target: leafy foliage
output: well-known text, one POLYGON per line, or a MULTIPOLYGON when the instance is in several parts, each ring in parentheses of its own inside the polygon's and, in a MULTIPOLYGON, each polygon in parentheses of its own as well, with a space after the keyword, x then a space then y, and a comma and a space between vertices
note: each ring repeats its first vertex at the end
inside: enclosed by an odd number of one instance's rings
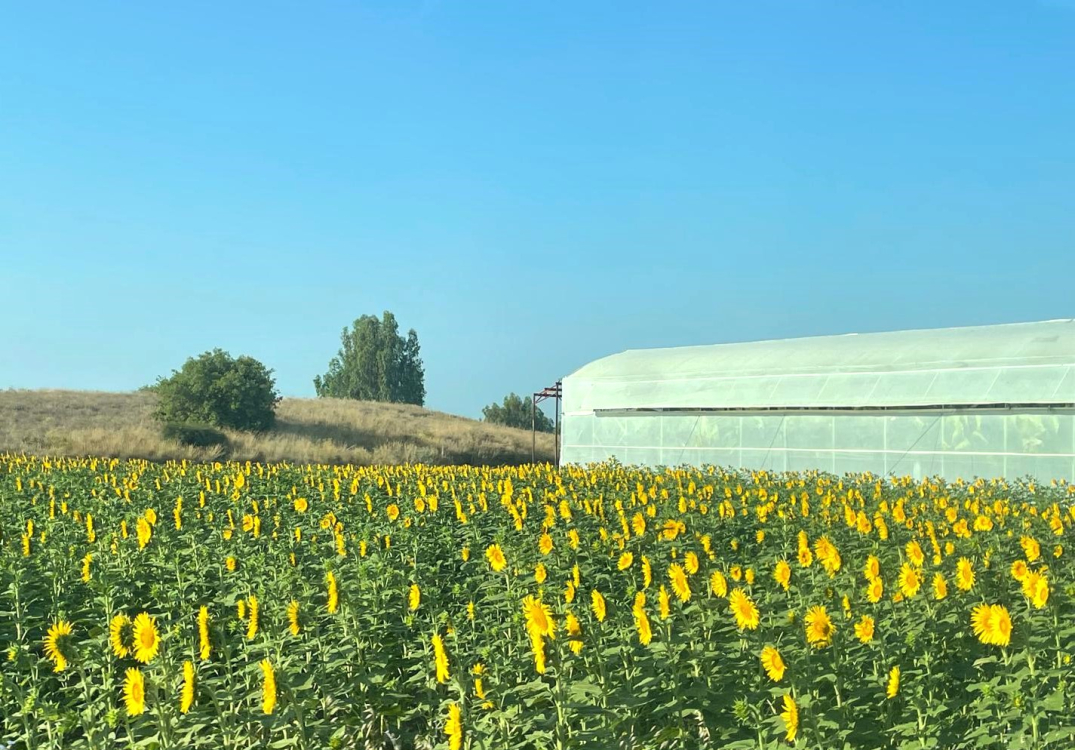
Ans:
POLYGON ((154 415, 162 423, 206 424, 221 428, 252 431, 266 430, 274 426, 275 408, 280 399, 276 391, 272 371, 250 356, 233 357, 222 349, 214 349, 195 358, 189 358, 180 370, 174 371, 170 377, 159 379, 155 387, 158 397, 158 405, 154 415))
POLYGON ((398 323, 391 312, 385 311, 381 319, 371 315, 364 315, 354 321, 350 329, 345 328, 341 334, 341 348, 330 362, 326 374, 314 378, 315 392, 320 397, 328 397, 423 405, 425 397, 424 370, 417 333, 411 328, 406 337, 400 335, 398 323))
POLYGON ((165 439, 174 440, 183 445, 198 447, 222 446, 227 444, 227 437, 219 430, 209 425, 169 422, 162 426, 162 434, 165 439))
POLYGON ((553 432, 555 428, 554 422, 541 409, 537 409, 532 412, 532 401, 524 398, 513 392, 504 397, 502 404, 493 403, 483 408, 482 412, 484 420, 490 423, 529 430, 534 426, 538 432, 553 432))
POLYGON ((329 467, 247 463, 186 464, 0 455, 0 741, 13 747, 278 748, 565 748, 642 750, 699 748, 1004 749, 1067 750, 1075 745, 1075 566, 1070 548, 1075 534, 1075 486, 979 480, 974 482, 695 469, 644 470, 612 464, 554 470, 546 465, 502 469, 429 466, 329 467), (973 623, 982 603, 1010 612, 1011 627, 996 644, 983 641, 973 623), (136 669, 145 694, 125 697, 122 686, 136 669), (124 630, 124 617, 143 623, 142 638, 124 630), (740 624, 733 602, 757 608, 740 624), (1047 578, 1046 588, 1026 586, 1032 575, 1047 578), (942 596, 932 583, 938 574, 948 582, 942 596), (921 586, 905 594, 911 571, 921 586))

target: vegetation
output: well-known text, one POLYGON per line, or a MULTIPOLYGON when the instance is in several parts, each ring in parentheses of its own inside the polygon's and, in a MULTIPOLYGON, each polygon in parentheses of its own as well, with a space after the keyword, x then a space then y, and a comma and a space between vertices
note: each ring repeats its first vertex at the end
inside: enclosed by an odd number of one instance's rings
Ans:
POLYGON ((276 406, 280 399, 276 391, 272 371, 252 357, 242 356, 234 358, 219 348, 196 357, 189 358, 180 371, 174 371, 170 377, 159 379, 154 388, 158 398, 157 407, 154 416, 163 423, 209 424, 215 427, 247 431, 262 431, 271 428, 274 422, 276 406))
POLYGON ((417 334, 412 328, 404 338, 400 333, 394 314, 386 311, 381 319, 371 315, 365 315, 355 320, 350 330, 345 328, 341 335, 341 347, 338 354, 330 361, 326 375, 314 377, 315 393, 320 397, 327 397, 423 405, 425 397, 424 371, 417 334))
MULTIPOLYGON (((531 460, 531 437, 529 433, 411 406, 326 398, 312 399, 283 398, 278 405, 273 429, 258 433, 222 429, 227 445, 195 447, 166 436, 152 416, 157 403, 154 392, 118 393, 0 390, 0 450, 55 456, 108 456, 165 460, 213 461, 223 459, 324 464, 393 464, 409 462, 432 464, 520 464, 531 460)), ((553 460, 553 437, 539 434, 537 444, 538 460, 553 460)))
POLYGON ((1075 647, 1074 486, 827 475, 680 469, 653 472, 610 465, 583 468, 329 467, 237 463, 197 465, 0 455, 0 629, 8 651, 0 663, 0 740, 18 747, 288 748, 360 747, 471 748, 1069 748, 1075 745, 1075 647))
POLYGON ((529 430, 535 427, 537 431, 550 433, 555 430, 555 423, 540 409, 533 410, 532 400, 523 398, 513 392, 505 397, 502 404, 494 403, 483 408, 482 412, 484 420, 489 423, 529 430))
POLYGON ((162 435, 165 440, 173 440, 182 445, 197 447, 227 446, 227 438, 225 434, 212 426, 206 425, 168 422, 162 426, 162 435))

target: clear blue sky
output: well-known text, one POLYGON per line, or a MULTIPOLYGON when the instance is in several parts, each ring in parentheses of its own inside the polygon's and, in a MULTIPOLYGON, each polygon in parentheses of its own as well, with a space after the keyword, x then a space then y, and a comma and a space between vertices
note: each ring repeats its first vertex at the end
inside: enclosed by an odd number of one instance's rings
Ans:
POLYGON ((530 392, 600 356, 629 348, 1071 317, 1075 275, 1075 0, 650 2, 383 2, 11 3, 0 21, 0 387, 125 390, 139 387, 212 346, 253 355, 274 368, 284 395, 313 395, 312 381, 338 347, 339 330, 360 314, 390 310, 422 340, 430 407, 471 416, 509 391, 530 392))

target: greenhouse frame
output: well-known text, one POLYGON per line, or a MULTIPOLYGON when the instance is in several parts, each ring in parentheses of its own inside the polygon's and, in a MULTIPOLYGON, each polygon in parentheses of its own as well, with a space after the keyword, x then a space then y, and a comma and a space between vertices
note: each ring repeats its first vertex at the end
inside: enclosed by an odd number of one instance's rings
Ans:
POLYGON ((615 459, 623 463, 652 466, 714 465, 778 471, 817 469, 838 474, 868 471, 882 475, 955 478, 1028 476, 1075 481, 1075 320, 1057 320, 1036 323, 830 336, 760 342, 628 351, 596 360, 563 379, 563 463, 585 464, 615 459))

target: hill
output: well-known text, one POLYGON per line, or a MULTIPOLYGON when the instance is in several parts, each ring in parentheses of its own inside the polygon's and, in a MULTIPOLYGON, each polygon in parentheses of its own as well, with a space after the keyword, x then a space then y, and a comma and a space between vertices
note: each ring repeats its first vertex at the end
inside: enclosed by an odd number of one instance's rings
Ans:
MULTIPOLYGON (((414 406, 333 399, 284 398, 278 406, 276 428, 258 435, 225 431, 229 442, 226 450, 188 447, 163 438, 158 424, 151 418, 156 396, 150 392, 118 393, 48 390, 0 390, 0 451, 27 452, 41 455, 104 456, 124 458, 212 460, 219 459, 313 463, 391 464, 406 463, 453 464, 517 464, 531 461, 531 434, 527 431, 498 426, 414 406)), ((553 436, 537 435, 537 461, 553 460, 553 436)))

